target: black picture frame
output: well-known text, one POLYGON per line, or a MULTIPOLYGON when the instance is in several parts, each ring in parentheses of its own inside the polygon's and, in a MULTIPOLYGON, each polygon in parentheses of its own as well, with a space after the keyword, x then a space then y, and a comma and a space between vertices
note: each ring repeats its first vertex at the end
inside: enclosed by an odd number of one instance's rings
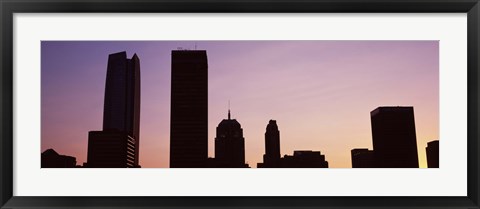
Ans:
POLYGON ((0 195, 0 208, 141 208, 277 208, 430 208, 479 208, 479 131, 478 126, 479 112, 479 63, 480 57, 479 48, 479 19, 480 7, 479 0, 320 0, 175 0, 62 0, 0 0, 1 18, 1 53, 0 57, 1 69, 1 82, 0 86, 1 106, 0 181, 1 188, 0 195), (467 13, 468 23, 468 149, 468 195, 464 197, 364 197, 359 196, 353 197, 27 197, 13 196, 13 123, 14 119, 12 113, 15 106, 13 99, 13 21, 13 13, 158 13, 200 13, 204 12, 219 13, 337 13, 467 13))

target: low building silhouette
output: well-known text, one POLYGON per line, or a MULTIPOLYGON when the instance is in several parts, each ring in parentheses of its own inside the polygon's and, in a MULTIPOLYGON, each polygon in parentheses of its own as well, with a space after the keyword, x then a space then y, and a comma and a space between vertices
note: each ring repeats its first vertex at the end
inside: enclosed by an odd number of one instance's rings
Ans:
POLYGON ((209 157, 208 156, 206 168, 251 168, 248 163, 246 163, 240 166, 234 167, 229 167, 224 164, 216 159, 217 158, 209 157))
POLYGON ((206 168, 217 168, 218 166, 216 159, 211 157, 208 157, 207 159, 206 168))
POLYGON ((439 143, 438 139, 427 143, 426 152, 427 158, 428 168, 439 168, 439 143))
POLYGON ((61 155, 57 153, 54 149, 46 149, 41 155, 41 168, 75 168, 76 166, 76 158, 71 156, 61 155))
POLYGON ((104 131, 89 131, 87 163, 86 163, 85 167, 94 168, 127 168, 140 167, 135 165, 135 139, 131 136, 126 133, 126 132, 114 130, 108 130, 104 131))
POLYGON ((292 156, 286 155, 281 159, 281 168, 328 168, 328 163, 329 162, 325 161, 325 157, 324 155, 322 155, 320 151, 303 150, 299 151, 294 151, 293 155, 292 156))
POLYGON ((352 168, 375 168, 374 153, 374 151, 373 150, 369 150, 365 148, 355 148, 357 149, 352 149, 351 152, 352 168))
POLYGON ((262 163, 257 163, 257 168, 329 168, 328 162, 325 158, 324 154, 323 156, 320 151, 302 150, 297 150, 299 151, 294 151, 293 155, 286 155, 285 154, 283 158, 279 158, 275 165, 272 165, 264 162, 262 163))

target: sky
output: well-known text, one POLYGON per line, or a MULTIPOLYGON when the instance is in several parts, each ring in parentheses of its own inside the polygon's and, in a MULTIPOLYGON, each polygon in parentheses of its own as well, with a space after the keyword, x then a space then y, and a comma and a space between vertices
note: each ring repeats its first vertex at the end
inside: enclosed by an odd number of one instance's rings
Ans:
POLYGON ((141 82, 140 151, 139 161, 142 168, 169 168, 169 151, 171 67, 171 51, 177 49, 206 50, 208 59, 208 131, 209 157, 214 157, 214 146, 215 130, 221 120, 227 118, 229 100, 232 118, 237 119, 243 128, 246 161, 253 169, 262 160, 265 149, 264 135, 269 119, 276 120, 280 131, 281 155, 292 155, 294 150, 314 150, 323 153, 331 168, 351 168, 351 148, 373 148, 369 112, 380 106, 414 106, 418 154, 420 167, 427 168, 425 148, 428 142, 439 138, 439 41, 41 41, 41 152, 51 148, 62 154, 76 157, 78 166, 87 160, 88 132, 102 129, 104 94, 108 55, 126 50, 128 59, 136 53, 140 60, 141 82))

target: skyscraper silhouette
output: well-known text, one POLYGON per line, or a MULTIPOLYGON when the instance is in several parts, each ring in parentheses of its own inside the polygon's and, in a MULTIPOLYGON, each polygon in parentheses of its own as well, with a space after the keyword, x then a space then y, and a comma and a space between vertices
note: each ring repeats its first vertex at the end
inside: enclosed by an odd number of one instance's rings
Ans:
POLYGON ((427 143, 426 152, 427 158, 428 168, 439 168, 439 143, 438 139, 427 143))
POLYGON ((138 57, 135 53, 131 59, 127 59, 126 51, 109 55, 105 92, 104 112, 103 125, 103 130, 113 130, 124 131, 135 140, 135 164, 138 165, 139 147, 140 102, 140 62, 138 57))
POLYGON ((228 119, 225 119, 220 122, 216 130, 215 147, 215 159, 217 167, 228 168, 245 168, 249 166, 245 164, 245 146, 243 134, 243 131, 239 122, 235 119, 231 119, 230 112, 229 109, 228 115, 228 119))
POLYGON ((279 167, 280 160, 281 156, 280 151, 280 133, 277 124, 275 120, 270 120, 266 128, 265 137, 265 153, 263 157, 264 157, 264 166, 269 167, 279 167))
POLYGON ((170 168, 201 168, 207 166, 208 150, 208 71, 207 54, 205 50, 172 50, 171 77, 171 112, 170 135, 170 168))
POLYGON ((109 54, 105 90, 103 125, 103 131, 91 131, 89 134, 89 139, 87 163, 88 167, 139 167, 139 146, 140 100, 140 62, 138 57, 135 53, 131 59, 127 59, 126 51, 113 54, 109 54))
POLYGON ((414 116, 414 112, 413 107, 379 107, 371 112, 371 120, 373 144, 374 156, 376 167, 383 168, 418 168, 418 158, 416 136, 414 116))

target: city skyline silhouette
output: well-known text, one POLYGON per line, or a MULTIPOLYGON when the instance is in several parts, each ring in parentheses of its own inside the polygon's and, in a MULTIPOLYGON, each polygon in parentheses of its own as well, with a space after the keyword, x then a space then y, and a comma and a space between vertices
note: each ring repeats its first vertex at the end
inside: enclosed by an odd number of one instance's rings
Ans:
MULTIPOLYGON (((350 150, 356 147, 363 148, 372 148, 369 112, 379 106, 415 106, 415 121, 417 125, 417 142, 421 167, 426 167, 424 154, 427 141, 438 139, 438 43, 433 41, 411 42, 363 42, 299 41, 221 42, 196 42, 208 52, 209 75, 208 88, 208 157, 214 157, 214 142, 215 134, 211 132, 225 116, 228 99, 232 101, 232 117, 240 120, 244 131, 246 163, 253 167, 262 160, 264 152, 264 134, 266 122, 271 119, 280 121, 282 134, 281 147, 281 156, 293 154, 296 150, 317 150, 324 154, 331 167, 351 167, 350 150), (341 52, 353 54, 348 59, 361 57, 360 61, 347 63, 352 69, 343 69, 341 78, 335 76, 337 68, 319 68, 317 63, 334 65, 326 57, 308 59, 297 54, 287 67, 280 59, 293 56, 292 48, 307 49, 313 43, 327 45, 331 52, 327 57, 336 61, 337 65, 345 67, 346 63, 338 62, 333 54, 341 52), (377 56, 377 62, 369 63, 363 54, 355 54, 364 50, 370 51, 377 56), (328 132, 336 127, 358 134, 357 139, 346 138, 342 131, 328 132), (239 46, 245 45, 256 46, 256 50, 249 50, 265 56, 249 55, 247 49, 242 53, 239 46), (259 68, 237 70, 240 64, 248 60, 259 68), (231 57, 212 56, 211 48, 216 56, 219 52, 237 54, 231 57), (391 64, 395 58, 411 68, 391 64), (363 71, 363 76, 354 70, 365 69, 370 66, 376 70, 363 71), (274 56, 276 49, 285 47, 290 49, 274 56), (413 52, 430 55, 429 60, 419 56, 413 52), (387 65, 395 70, 378 70, 387 65), (374 92, 366 91, 369 86, 378 91, 374 92), (349 48, 357 48, 356 53, 346 50, 349 48), (366 122, 352 125, 357 119, 366 122), (368 98, 373 93, 377 93, 377 97, 368 98), (259 69, 266 66, 270 69, 264 71, 259 69), (386 49, 391 53, 383 57, 386 49), (400 86, 387 88, 388 84, 400 86), (226 70, 219 70, 220 66, 224 66, 226 70), (375 101, 384 99, 385 103, 375 101), (353 98, 341 98, 346 95, 353 98), (413 61, 420 62, 413 65, 413 61), (381 78, 382 74, 388 78, 381 78), (377 88, 382 85, 386 88, 377 88), (385 94, 379 94, 383 90, 385 94)), ((142 91, 140 163, 144 167, 168 167, 168 148, 169 131, 163 124, 171 118, 169 114, 155 114, 169 109, 170 105, 161 106, 162 111, 154 108, 160 104, 169 103, 170 99, 158 101, 162 94, 169 96, 169 75, 170 61, 155 65, 151 64, 154 50, 163 44, 162 51, 175 50, 171 45, 187 45, 193 42, 109 42, 94 43, 86 42, 42 42, 42 131, 42 151, 51 147, 59 153, 77 157, 77 162, 86 162, 84 154, 75 155, 84 149, 80 142, 86 143, 85 136, 75 136, 76 140, 47 139, 53 127, 60 127, 59 119, 68 120, 67 116, 59 113, 64 109, 73 108, 79 109, 78 104, 84 104, 86 98, 93 98, 94 92, 76 94, 78 103, 70 107, 68 102, 54 112, 47 110, 58 104, 54 100, 63 100, 62 93, 68 89, 81 91, 72 87, 82 82, 82 76, 74 78, 68 84, 57 81, 44 83, 54 77, 68 74, 55 69, 61 69, 62 63, 49 64, 47 57, 53 54, 44 53, 46 46, 54 51, 63 47, 69 61, 79 62, 71 51, 89 48, 125 48, 117 51, 109 50, 108 54, 126 50, 129 57, 136 53, 142 58, 142 91), (162 82, 157 82, 160 77, 148 75, 154 71, 166 73, 166 77, 161 78, 162 82), (66 86, 55 94, 47 90, 61 85, 66 86), (142 44, 149 49, 150 53, 140 50, 142 44), (160 123, 145 122, 155 117, 160 123), (145 97, 150 98, 145 106, 145 97), (68 149, 77 150, 69 154, 68 149), (155 129, 156 134, 147 131, 155 129), (138 48, 137 51, 128 48, 138 48), (49 66, 50 71, 44 71, 49 66), (48 107, 44 103, 53 105, 48 107), (72 147, 67 149, 61 147, 72 147)), ((99 59, 96 64, 74 67, 87 69, 84 78, 90 78, 91 87, 98 85, 96 74, 105 79, 105 67, 99 59)), ((93 113, 98 114, 97 105, 102 109, 103 102, 96 99, 91 99, 89 116, 98 119, 93 113)), ((63 130, 59 131, 62 136, 72 136, 71 128, 65 122, 63 130)), ((86 126, 93 127, 93 123, 85 123, 86 118, 76 116, 78 122, 83 122, 79 128, 86 126)), ((80 72, 67 70, 75 76, 80 72)), ((83 90, 89 87, 82 86, 83 90)))

